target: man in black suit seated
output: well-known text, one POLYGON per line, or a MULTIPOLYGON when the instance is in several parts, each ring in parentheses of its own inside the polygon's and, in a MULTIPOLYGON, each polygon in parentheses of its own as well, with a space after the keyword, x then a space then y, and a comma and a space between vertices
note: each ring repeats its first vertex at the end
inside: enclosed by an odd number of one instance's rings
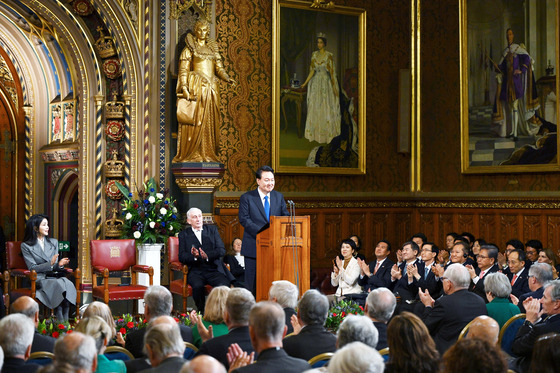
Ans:
POLYGON ((221 259, 225 254, 225 247, 223 242, 215 225, 204 225, 203 220, 202 213, 200 209, 194 207, 187 210, 187 221, 191 226, 182 231, 178 236, 179 244, 179 261, 187 265, 189 270, 187 278, 187 282, 192 288, 192 294, 197 308, 200 313, 204 314, 205 298, 205 285, 211 285, 212 287, 223 286, 229 287, 231 283, 235 279, 227 269, 221 259))
POLYGON ((552 268, 549 264, 545 263, 534 263, 530 268, 528 274, 528 285, 531 291, 522 295, 517 302, 513 296, 513 303, 518 305, 521 313, 525 313, 525 308, 523 307, 523 303, 527 298, 540 299, 543 297, 544 290, 544 286, 549 282, 553 280, 553 275, 552 268))
POLYGON ((488 274, 498 272, 499 268, 497 264, 499 250, 494 244, 487 244, 486 245, 482 245, 478 256, 477 257, 478 268, 475 269, 472 265, 467 265, 466 267, 469 272, 471 279, 471 283, 469 289, 472 292, 478 295, 488 303, 484 286, 484 277, 488 274))
POLYGON ((30 355, 31 347, 33 339, 34 327, 33 322, 26 316, 22 314, 12 314, 4 317, 0 321, 0 346, 4 353, 4 364, 1 372, 35 373, 41 366, 37 364, 27 363, 26 362, 30 355))
POLYGON ((336 336, 325 329, 324 325, 328 314, 329 304, 327 297, 316 290, 312 289, 305 292, 298 304, 297 323, 301 328, 296 328, 297 334, 288 337, 283 340, 284 350, 292 357, 308 360, 320 354, 327 352, 334 352, 336 349, 336 336))
POLYGON ((282 340, 286 333, 287 327, 285 326, 284 313, 282 309, 277 303, 266 301, 256 304, 250 312, 249 323, 250 335, 255 351, 258 355, 258 359, 255 363, 251 364, 251 359, 247 360, 243 358, 248 353, 241 350, 236 344, 229 349, 230 362, 234 372, 243 373, 258 373, 262 372, 273 373, 298 373, 310 369, 310 365, 304 360, 289 356, 283 348, 282 340))
POLYGON ((185 361, 183 355, 185 347, 181 337, 178 325, 173 319, 169 320, 164 320, 168 317, 160 317, 164 322, 155 323, 148 326, 144 339, 145 346, 152 368, 142 371, 146 373, 161 373, 178 372, 182 367, 185 361))
POLYGON ((509 272, 507 275, 511 283, 512 287, 512 294, 518 298, 522 295, 526 293, 531 291, 528 284, 528 271, 525 267, 525 252, 522 250, 516 249, 511 251, 508 257, 508 266, 509 272))
POLYGON ((443 288, 445 295, 435 301, 426 290, 424 293, 420 288, 419 292, 422 302, 426 307, 422 318, 434 340, 437 348, 441 355, 456 341, 460 333, 465 326, 476 317, 480 315, 487 315, 486 304, 479 296, 468 291, 468 289, 471 279, 468 271, 462 264, 454 263, 446 269, 442 278, 443 284, 443 288))
POLYGON ((39 334, 36 329, 39 321, 39 306, 37 302, 30 297, 26 296, 22 296, 18 298, 11 304, 10 309, 12 314, 17 313, 25 315, 32 320, 35 326, 35 331, 32 344, 31 353, 39 351, 54 352, 54 345, 56 340, 53 337, 39 334))
MULTIPOLYGON (((436 299, 440 297, 442 293, 442 282, 436 275, 436 273, 431 269, 437 267, 436 260, 439 253, 439 247, 432 242, 425 242, 421 249, 421 259, 424 266, 424 273, 419 273, 417 269, 413 268, 408 275, 413 277, 417 284, 423 291, 427 291, 436 299)), ((420 317, 423 314, 424 306, 420 300, 418 293, 416 296, 416 303, 414 307, 414 313, 420 317)))
POLYGON ((528 270, 533 264, 534 264, 538 262, 538 257, 539 253, 543 248, 542 242, 540 240, 532 239, 528 240, 525 244, 526 263, 525 265, 528 270))
POLYGON ((524 372, 528 372, 531 364, 531 359, 535 343, 539 337, 549 333, 560 333, 560 280, 556 280, 548 283, 545 287, 543 296, 540 300, 529 298, 525 300, 524 305, 526 312, 526 320, 518 330, 512 346, 512 352, 521 357, 514 361, 513 365, 516 371, 524 372), (540 317, 545 314, 549 316, 544 319, 540 317))
POLYGON ((372 321, 378 332, 378 340, 376 348, 377 350, 381 350, 387 347, 387 324, 393 315, 396 305, 396 299, 393 293, 386 288, 378 288, 371 291, 367 297, 364 312, 372 321))
MULTIPOLYGON (((148 288, 144 294, 145 310, 145 319, 148 323, 154 319, 161 316, 170 316, 172 309, 172 295, 168 289, 162 286, 155 285, 148 288)), ((144 341, 144 336, 146 332, 146 328, 142 328, 129 333, 126 338, 125 347, 135 358, 143 358, 147 356, 143 353, 144 341)), ((180 325, 180 332, 182 337, 185 342, 193 342, 192 329, 184 325, 180 325)))
POLYGON ((388 288, 391 283, 391 269, 394 264, 388 257, 391 252, 391 244, 385 240, 381 240, 376 244, 375 252, 376 260, 369 263, 369 266, 365 261, 358 259, 361 270, 360 276, 358 282, 364 289, 365 297, 372 290, 382 287, 388 288))
POLYGON ((398 304, 396 313, 398 314, 404 311, 413 312, 415 300, 418 292, 418 283, 412 275, 415 272, 420 273, 424 273, 424 264, 417 259, 419 252, 419 247, 415 242, 410 241, 403 244, 401 250, 403 262, 399 266, 393 265, 391 272, 391 283, 390 288, 397 298, 401 298, 398 304), (409 277, 410 270, 411 272, 409 277))
POLYGON ((269 300, 278 303, 283 308, 285 315, 285 321, 288 329, 287 334, 291 334, 294 330, 291 322, 292 316, 296 315, 295 307, 297 306, 299 291, 296 285, 286 280, 273 281, 269 291, 269 300))
POLYGON ((196 355, 209 355, 220 361, 229 370, 227 354, 229 346, 234 343, 238 344, 243 350, 249 353, 254 351, 249 332, 249 314, 252 308, 255 304, 255 299, 251 292, 244 288, 232 288, 229 292, 226 302, 226 308, 224 314, 224 321, 229 330, 228 334, 212 338, 203 343, 196 355))

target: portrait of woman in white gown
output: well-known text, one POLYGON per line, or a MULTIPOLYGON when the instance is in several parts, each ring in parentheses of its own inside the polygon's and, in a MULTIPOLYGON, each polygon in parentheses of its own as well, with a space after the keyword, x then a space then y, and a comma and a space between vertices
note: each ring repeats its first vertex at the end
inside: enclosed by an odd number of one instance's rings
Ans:
POLYGON ((327 45, 327 40, 324 34, 319 34, 317 38, 317 46, 318 50, 313 52, 311 60, 310 71, 308 76, 302 86, 304 89, 308 84, 307 95, 307 116, 304 137, 310 141, 315 141, 322 144, 327 144, 335 137, 339 135, 341 130, 340 126, 341 118, 339 96, 339 88, 336 76, 333 55, 325 49, 327 45))

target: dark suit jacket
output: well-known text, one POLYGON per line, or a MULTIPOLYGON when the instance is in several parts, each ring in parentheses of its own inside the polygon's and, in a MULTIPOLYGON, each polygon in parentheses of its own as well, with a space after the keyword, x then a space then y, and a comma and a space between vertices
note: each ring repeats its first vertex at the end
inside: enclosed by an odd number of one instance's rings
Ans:
MULTIPOLYGON (((398 294, 401 298, 401 305, 406 304, 406 300, 412 300, 416 299, 418 292, 418 282, 415 278, 409 285, 408 275, 404 273, 404 271, 407 262, 403 262, 399 267, 403 275, 400 279, 396 281, 391 283, 390 291, 391 289, 396 296, 398 294)), ((422 275, 424 272, 424 263, 417 260, 414 264, 416 264, 418 271, 418 273, 422 275)))
POLYGON ((377 263, 377 260, 370 262, 369 265, 371 276, 364 276, 363 278, 359 278, 358 281, 359 285, 361 285, 366 293, 370 290, 376 289, 380 287, 384 287, 389 288, 391 284, 391 269, 394 264, 389 258, 386 258, 380 266, 375 274, 373 274, 377 263))
POLYGON ((143 371, 151 368, 151 365, 148 359, 149 358, 138 358, 126 361, 125 360, 125 364, 127 373, 135 373, 143 371))
POLYGON ((272 348, 261 351, 258 360, 253 364, 234 370, 234 372, 243 373, 260 373, 264 372, 269 373, 299 373, 307 370, 311 368, 307 361, 291 357, 281 348, 272 348))
POLYGON ((191 227, 188 227, 179 234, 179 259, 181 263, 186 264, 189 268, 189 272, 202 272, 210 270, 216 270, 226 276, 229 281, 233 281, 234 277, 225 267, 221 259, 225 254, 225 246, 219 234, 218 229, 215 225, 203 225, 201 236, 203 243, 201 244, 191 227), (195 258, 191 251, 191 247, 202 248, 209 258, 205 260, 199 257, 195 258))
POLYGON ((38 332, 35 332, 34 335, 31 352, 45 351, 53 353, 54 349, 54 345, 56 341, 57 340, 52 337, 48 336, 39 334, 38 332))
POLYGON ((521 313, 525 313, 526 311, 523 306, 523 301, 530 297, 534 299, 540 299, 543 297, 544 293, 544 287, 540 287, 540 288, 534 291, 527 293, 523 294, 519 299, 518 307, 519 307, 521 313))
POLYGON ((477 295, 469 292, 466 288, 440 298, 435 302, 434 307, 426 307, 422 318, 434 340, 438 351, 442 354, 455 343, 460 333, 465 326, 476 317, 480 315, 487 315, 486 303, 477 295))
POLYGON ((230 345, 236 342, 241 348, 241 349, 249 354, 254 351, 250 338, 248 326, 243 326, 230 330, 228 334, 216 337, 213 338, 203 343, 195 356, 202 355, 209 355, 215 358, 223 364, 228 371, 229 367, 227 356, 227 352, 230 345))
MULTIPOLYGON (((238 215, 240 224, 244 227, 244 232, 242 242, 242 249, 241 253, 245 256, 252 258, 256 258, 256 237, 258 232, 269 223, 264 211, 263 204, 256 189, 245 193, 241 196, 239 206, 239 211, 238 215)), ((270 216, 285 216, 289 215, 283 195, 279 192, 273 190, 270 194, 270 216)))
POLYGON ((557 314, 549 317, 531 326, 526 323, 523 324, 518 330, 512 345, 512 352, 521 357, 517 362, 518 367, 521 367, 521 371, 526 372, 530 366, 533 349, 535 343, 540 336, 550 333, 560 333, 560 315, 557 314))
POLYGON ((22 359, 14 358, 5 358, 3 366, 1 372, 4 373, 15 373, 13 372, 22 373, 34 373, 38 371, 41 367, 41 365, 30 363, 26 363, 26 361, 22 359))
POLYGON ((302 328, 299 334, 288 337, 283 340, 283 348, 289 356, 306 360, 306 361, 322 353, 336 351, 336 343, 337 339, 335 335, 325 329, 323 325, 316 324, 314 325, 308 325, 302 328))
MULTIPOLYGON (((420 278, 417 282, 417 286, 423 290, 423 291, 428 290, 431 296, 435 299, 439 298, 442 294, 443 289, 442 288, 442 282, 440 279, 436 280, 435 274, 431 269, 426 278, 424 278, 425 274, 425 269, 423 269, 422 272, 419 272, 420 278)), ((432 266, 437 265, 436 263, 433 263, 432 266)), ((417 298, 419 301, 419 296, 417 293, 417 298)))
MULTIPOLYGON (((143 353, 144 341, 144 336, 146 332, 147 328, 146 327, 130 332, 126 337, 125 344, 125 348, 136 358, 144 358, 147 356, 143 353)), ((179 324, 180 330, 183 341, 193 343, 192 331, 190 327, 179 324)))
POLYGON ((378 342, 376 348, 377 350, 381 350, 387 347, 388 347, 387 338, 387 324, 380 322, 373 322, 373 323, 376 328, 378 332, 378 342))
POLYGON ((237 280, 242 282, 244 281, 245 273, 245 269, 240 265, 238 261, 234 255, 225 255, 223 259, 223 260, 225 264, 229 264, 231 273, 235 278, 237 280))
POLYGON ((169 357, 164 360, 156 367, 142 371, 145 373, 164 373, 179 372, 186 361, 182 357, 169 357))
MULTIPOLYGON (((518 298, 522 296, 522 295, 531 291, 528 284, 528 270, 524 269, 521 274, 517 277, 516 281, 512 287, 512 294, 516 296, 518 298)), ((514 274, 510 273, 509 272, 508 277, 510 281, 513 279, 514 274)))
MULTIPOLYGON (((469 289, 472 292, 478 295, 484 299, 487 304, 489 302, 488 301, 486 297, 486 293, 484 287, 484 280, 487 275, 491 273, 494 273, 499 271, 499 267, 495 264, 486 271, 483 278, 478 280, 476 284, 472 281, 471 282, 469 289)), ((481 271, 478 267, 476 270, 477 275, 479 276, 481 271)))

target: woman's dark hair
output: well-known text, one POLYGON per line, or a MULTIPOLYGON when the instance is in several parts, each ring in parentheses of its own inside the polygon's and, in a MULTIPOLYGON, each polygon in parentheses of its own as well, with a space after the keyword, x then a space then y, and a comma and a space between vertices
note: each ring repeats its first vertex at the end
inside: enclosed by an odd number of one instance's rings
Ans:
POLYGON ((434 342, 427 328, 421 319, 417 316, 409 312, 402 312, 400 315, 396 316, 389 322, 387 332, 387 340, 390 352, 388 364, 393 372, 412 372, 425 373, 438 372, 439 366, 439 355, 434 342))
POLYGON ((506 360, 501 350, 496 345, 492 345, 487 341, 475 338, 466 338, 459 341, 450 348, 443 356, 443 360, 442 373, 452 373, 461 371, 468 372, 502 373, 506 373, 508 369, 506 360))
POLYGON ((361 238, 357 235, 355 234, 353 234, 349 236, 350 240, 352 237, 356 237, 357 238, 357 242, 356 249, 359 251, 362 247, 362 242, 361 238))
POLYGON ((531 373, 552 373, 557 372, 560 365, 560 350, 558 346, 560 342, 560 334, 556 333, 550 333, 542 336, 537 340, 534 346, 532 358, 531 373))
POLYGON ((317 40, 321 39, 323 41, 325 48, 327 45, 327 39, 324 37, 320 37, 322 36, 318 37, 317 36, 317 40))
MULTIPOLYGON (((44 219, 49 220, 48 215, 39 214, 35 214, 28 219, 26 223, 25 230, 24 239, 23 241, 27 244, 31 246, 35 245, 37 242, 37 235, 40 225, 44 219)), ((48 241, 48 237, 44 237, 48 241)))
POLYGON ((235 255, 234 244, 236 240, 240 240, 242 241, 240 237, 236 237, 234 238, 233 239, 231 245, 228 249, 226 253, 227 254, 231 255, 235 255))
POLYGON ((357 249, 356 245, 354 241, 348 238, 348 239, 343 240, 340 245, 340 247, 341 249, 343 244, 347 244, 351 246, 352 249, 355 253, 357 250, 357 249))

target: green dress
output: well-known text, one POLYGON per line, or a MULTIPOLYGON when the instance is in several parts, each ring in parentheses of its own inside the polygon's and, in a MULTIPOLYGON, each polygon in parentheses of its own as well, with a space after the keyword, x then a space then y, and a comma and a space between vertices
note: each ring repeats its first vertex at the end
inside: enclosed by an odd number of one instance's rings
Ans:
POLYGON ((512 317, 520 313, 521 313, 518 307, 510 302, 508 298, 494 298, 490 303, 486 304, 488 315, 498 322, 500 328, 512 317))
MULTIPOLYGON (((203 319, 202 321, 204 326, 208 328, 211 324, 213 328, 213 336, 216 337, 223 335, 228 334, 228 328, 225 323, 216 324, 203 319)), ((198 349, 203 343, 197 328, 196 325, 192 326, 193 343, 198 349)))

